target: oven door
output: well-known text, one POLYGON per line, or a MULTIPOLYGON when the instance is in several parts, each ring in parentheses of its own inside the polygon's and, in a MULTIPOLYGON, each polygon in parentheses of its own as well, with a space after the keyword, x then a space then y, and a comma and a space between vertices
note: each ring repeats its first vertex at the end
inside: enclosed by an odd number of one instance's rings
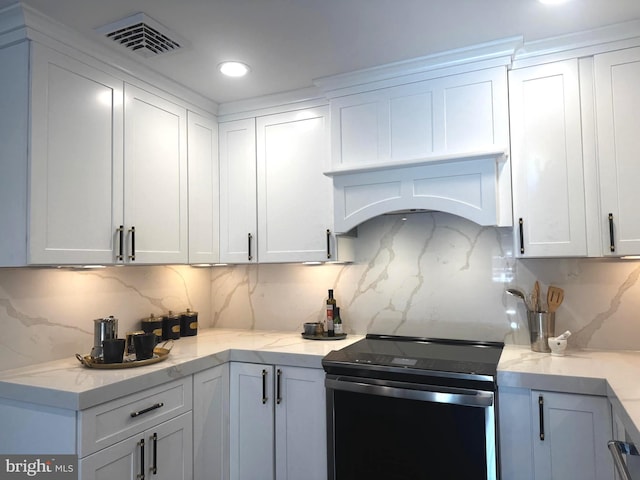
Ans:
POLYGON ((351 480, 379 478, 401 480, 411 480, 441 478, 497 480, 495 402, 494 392, 453 387, 444 387, 358 377, 327 375, 325 383, 327 395, 328 468, 330 480, 351 480))

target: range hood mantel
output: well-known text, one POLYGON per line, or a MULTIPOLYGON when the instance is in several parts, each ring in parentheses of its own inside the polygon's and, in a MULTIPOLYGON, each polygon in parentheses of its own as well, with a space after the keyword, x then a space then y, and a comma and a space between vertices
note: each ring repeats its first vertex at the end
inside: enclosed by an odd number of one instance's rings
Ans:
POLYGON ((367 166, 324 172, 334 179, 334 228, 337 233, 345 233, 370 218, 397 211, 414 209, 446 212, 466 218, 480 225, 495 226, 512 226, 512 219, 509 164, 506 149, 437 156, 411 162, 371 164, 367 166))

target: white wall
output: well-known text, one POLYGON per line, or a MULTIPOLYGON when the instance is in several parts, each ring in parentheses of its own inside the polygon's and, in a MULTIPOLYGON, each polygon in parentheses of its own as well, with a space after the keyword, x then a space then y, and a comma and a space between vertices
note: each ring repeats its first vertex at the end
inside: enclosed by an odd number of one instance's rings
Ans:
POLYGON ((486 228, 444 213, 409 214, 405 222, 400 215, 379 217, 360 226, 357 244, 357 261, 350 265, 264 265, 194 268, 185 266, 121 267, 84 271, 61 269, 0 269, 0 370, 89 352, 93 339, 93 319, 109 315, 119 317, 121 333, 139 328, 139 321, 152 313, 158 314, 190 308, 199 312, 200 327, 224 327, 302 331, 302 322, 322 319, 327 288, 334 288, 347 332, 373 332, 497 340, 514 343, 528 344, 525 312, 521 302, 503 292, 508 284, 530 289, 537 277, 545 290, 549 282, 566 289, 565 302, 557 312, 556 331, 572 330, 569 346, 610 349, 640 349, 640 263, 616 260, 579 259, 515 260, 511 256, 511 229, 486 228))

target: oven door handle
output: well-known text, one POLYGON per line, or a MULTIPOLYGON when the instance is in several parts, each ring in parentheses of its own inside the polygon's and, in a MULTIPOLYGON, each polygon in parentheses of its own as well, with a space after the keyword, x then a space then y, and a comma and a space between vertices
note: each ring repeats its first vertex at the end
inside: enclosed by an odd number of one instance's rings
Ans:
POLYGON ((325 378, 325 384, 326 388, 330 389, 381 396, 430 402, 451 404, 476 407, 489 407, 493 405, 494 396, 493 392, 489 392, 477 390, 468 390, 469 393, 459 393, 445 392, 436 390, 419 390, 407 388, 400 388, 383 385, 377 385, 349 380, 346 381, 337 379, 325 378))

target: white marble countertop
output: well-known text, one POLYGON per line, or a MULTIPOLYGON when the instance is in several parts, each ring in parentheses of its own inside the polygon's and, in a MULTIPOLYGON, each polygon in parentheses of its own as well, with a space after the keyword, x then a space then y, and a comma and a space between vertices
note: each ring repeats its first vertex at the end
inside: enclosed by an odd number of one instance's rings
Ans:
POLYGON ((24 401, 63 409, 80 410, 188 375, 230 361, 239 361, 321 368, 321 359, 332 350, 340 349, 362 338, 362 335, 349 335, 344 340, 320 341, 303 339, 299 333, 293 332, 236 330, 230 329, 209 329, 200 331, 197 336, 185 337, 175 341, 168 358, 164 361, 142 367, 110 370, 85 368, 75 357, 43 364, 0 372, 0 397, 11 400, 24 401))
POLYGON ((631 439, 636 445, 640 445, 640 351, 617 351, 567 350, 564 356, 555 356, 548 354, 534 352, 527 346, 506 345, 498 367, 498 386, 508 386, 569 393, 600 395, 609 397, 614 411, 622 421, 631 439))
MULTIPOLYGON (((329 341, 304 340, 298 332, 211 329, 200 331, 197 336, 184 338, 176 341, 167 360, 158 363, 137 368, 110 370, 98 370, 85 368, 73 357, 40 365, 0 372, 0 397, 11 400, 24 401, 57 408, 80 410, 123 396, 230 361, 237 361, 321 368, 321 359, 332 350, 342 348, 361 339, 362 335, 349 335, 345 340, 329 341)), ((534 352, 527 346, 506 345, 498 367, 498 385, 571 393, 609 396, 616 414, 620 417, 633 441, 640 446, 640 380, 640 352, 616 351, 567 350, 566 354, 560 357, 534 352)))

